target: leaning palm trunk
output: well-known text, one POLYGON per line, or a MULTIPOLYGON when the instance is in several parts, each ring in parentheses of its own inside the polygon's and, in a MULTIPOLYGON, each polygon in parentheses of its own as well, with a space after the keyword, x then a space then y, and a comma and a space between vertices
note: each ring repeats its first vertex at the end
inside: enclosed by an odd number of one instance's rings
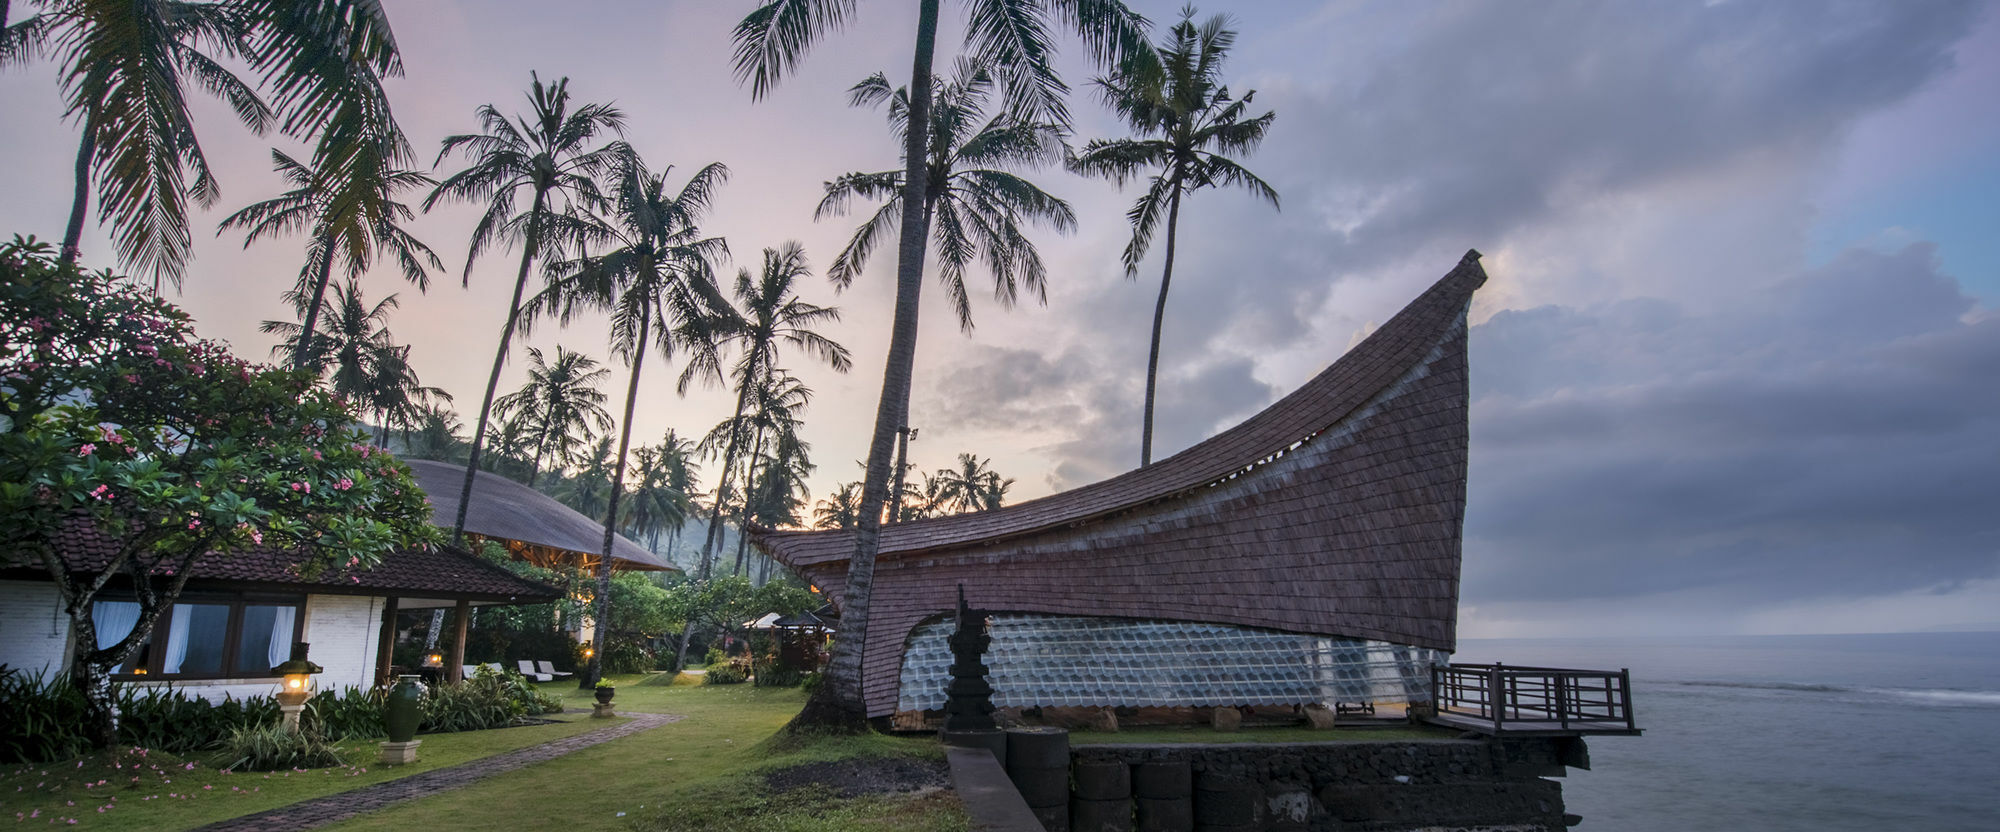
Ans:
POLYGON ((863 486, 853 554, 846 579, 840 629, 834 645, 825 684, 820 685, 786 730, 797 732, 819 729, 864 730, 867 716, 862 686, 862 659, 869 621, 869 608, 883 509, 888 497, 890 470, 898 429, 906 422, 918 327, 918 306, 928 235, 925 220, 929 131, 920 128, 930 122, 932 73, 939 10, 938 0, 921 0, 910 84, 908 120, 904 152, 906 166, 899 237, 896 293, 891 340, 863 486))
POLYGON ((305 369, 312 354, 312 343, 325 291, 329 281, 332 267, 334 241, 330 235, 321 240, 320 264, 308 302, 307 312, 294 351, 292 363, 293 369, 305 369))
MULTIPOLYGON (((710 577, 721 521, 721 515, 740 436, 740 423, 748 401, 749 385, 746 373, 745 382, 741 385, 723 457, 723 469, 720 475, 701 551, 698 580, 707 581, 710 577)), ((676 671, 685 666, 694 622, 691 617, 683 626, 674 667, 676 671)))
MULTIPOLYGON (((94 157, 96 142, 94 118, 85 117, 75 168, 75 181, 72 209, 67 223, 60 253, 61 262, 67 264, 74 263, 80 255, 80 239, 87 212, 91 165, 94 157)), ((0 25, 4 25, 4 20, 0 20, 0 25)))
POLYGON ((617 456, 614 462, 600 557, 597 569, 596 625, 593 631, 593 647, 587 673, 579 681, 579 689, 591 689, 601 678, 609 620, 611 567, 623 477, 634 409, 644 356, 647 350, 650 318, 642 316, 634 353, 617 456))
POLYGON ((745 574, 745 561, 747 550, 747 533, 743 533, 751 514, 752 508, 751 502, 757 485, 757 462, 763 451, 764 426, 760 424, 754 436, 750 455, 744 474, 743 495, 739 503, 738 515, 739 538, 734 561, 734 573, 740 576, 745 574))
POLYGON ((520 306, 530 269, 538 250, 540 223, 545 206, 546 191, 538 188, 532 205, 522 259, 508 313, 482 402, 476 427, 470 441, 466 470, 453 529, 453 545, 463 547, 463 537, 474 480, 479 465, 483 442, 499 380, 518 321, 520 306))
POLYGON ((1156 382, 1159 359, 1163 319, 1174 263, 1176 229, 1181 194, 1177 183, 1170 199, 1164 270, 1152 325, 1151 342, 1146 382, 1142 436, 1142 467, 1149 465, 1152 459, 1152 447, 1155 405, 1156 382))

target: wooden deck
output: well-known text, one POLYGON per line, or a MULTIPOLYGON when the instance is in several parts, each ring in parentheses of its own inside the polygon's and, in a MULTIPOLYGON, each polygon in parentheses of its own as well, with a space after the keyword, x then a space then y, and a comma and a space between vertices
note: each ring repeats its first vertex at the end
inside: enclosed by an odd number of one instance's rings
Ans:
POLYGON ((1563 723, 1556 720, 1509 720, 1496 727, 1492 720, 1471 714, 1445 712, 1432 716, 1421 717, 1419 721, 1438 726, 1491 735, 1547 737, 1559 737, 1592 735, 1605 736, 1638 736, 1643 733, 1642 729, 1627 727, 1624 723, 1611 724, 1563 723))
POLYGON ((1427 723, 1490 735, 1559 737, 1593 735, 1641 735, 1634 716, 1629 672, 1515 666, 1454 664, 1432 668, 1435 713, 1421 718, 1427 723))

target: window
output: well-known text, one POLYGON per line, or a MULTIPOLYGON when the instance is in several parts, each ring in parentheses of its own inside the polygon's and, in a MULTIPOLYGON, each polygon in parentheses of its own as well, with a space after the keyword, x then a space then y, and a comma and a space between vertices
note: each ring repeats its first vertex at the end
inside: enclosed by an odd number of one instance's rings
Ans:
MULTIPOLYGON (((297 638, 303 599, 278 596, 206 596, 184 595, 181 601, 160 615, 149 638, 115 674, 132 678, 207 679, 272 677, 271 669, 289 658, 297 638)), ((100 647, 109 647, 131 632, 140 614, 137 602, 107 599, 96 603, 93 612, 100 647)))

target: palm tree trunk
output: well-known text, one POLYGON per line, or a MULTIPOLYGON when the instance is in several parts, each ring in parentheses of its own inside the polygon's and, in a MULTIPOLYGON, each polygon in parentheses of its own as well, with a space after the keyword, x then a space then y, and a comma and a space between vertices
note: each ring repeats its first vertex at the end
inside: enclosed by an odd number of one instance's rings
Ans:
POLYGON ((521 301, 532 262, 537 253, 541 220, 545 207, 546 190, 538 188, 531 209, 523 254, 508 314, 484 395, 475 431, 471 438, 468 459, 453 530, 453 544, 461 547, 473 487, 494 397, 516 325, 521 301))
POLYGON ((73 204, 60 251, 60 262, 66 264, 75 263, 80 255, 80 238, 87 212, 91 165, 93 161, 96 143, 94 118, 88 117, 84 118, 83 131, 75 164, 73 204))
POLYGON ((644 358, 649 345, 650 315, 643 316, 634 351, 618 451, 614 464, 597 574, 596 625, 593 634, 593 650, 587 674, 579 683, 580 689, 592 689, 600 678, 609 621, 611 563, 616 532, 618 512, 634 408, 644 358))
POLYGON ((740 426, 755 373, 755 366, 747 370, 739 384, 738 397, 723 458, 723 467, 718 483, 702 551, 699 578, 706 581, 710 576, 715 545, 719 540, 720 521, 726 492, 740 440, 740 426))
POLYGON ((325 291, 329 281, 334 253, 334 240, 329 236, 322 240, 321 261, 309 301, 306 316, 294 350, 292 369, 305 369, 311 351, 311 346, 325 291))
POLYGON ((906 423, 918 327, 918 308, 928 233, 924 218, 927 187, 928 129, 932 100, 932 69, 938 21, 938 0, 921 0, 910 84, 910 99, 904 153, 906 166, 892 335, 869 453, 852 558, 846 579, 840 631, 833 648, 826 683, 816 688, 809 702, 787 727, 792 732, 833 729, 864 730, 867 716, 861 675, 882 514, 888 495, 891 462, 898 428, 906 423))
POLYGON ((897 453, 893 477, 893 486, 888 504, 888 523, 898 523, 902 521, 901 514, 907 467, 907 449, 909 440, 910 428, 906 425, 899 428, 897 453))
POLYGON ((1152 458, 1152 447, 1155 405, 1156 384, 1163 320, 1174 263, 1177 222, 1181 191, 1176 182, 1170 201, 1165 257, 1165 265, 1153 321, 1146 383, 1142 437, 1142 467, 1150 465, 1152 458))
POLYGON ((532 489, 538 477, 540 463, 544 456, 544 446, 539 443, 536 446, 536 453, 531 463, 531 468, 526 485, 532 489))
POLYGON ((756 484, 757 461, 762 456, 763 444, 764 426, 760 424, 753 439, 750 456, 744 475, 743 495, 738 514, 739 539, 734 561, 734 573, 740 575, 744 574, 747 545, 746 524, 752 511, 751 502, 756 484))

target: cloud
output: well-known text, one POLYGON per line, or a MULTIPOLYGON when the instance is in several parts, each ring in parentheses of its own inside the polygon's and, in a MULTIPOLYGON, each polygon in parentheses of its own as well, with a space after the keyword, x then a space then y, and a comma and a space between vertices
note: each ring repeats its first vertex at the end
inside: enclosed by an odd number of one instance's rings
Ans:
POLYGON ((1929 246, 1915 245, 1890 255, 1856 250, 1746 299, 1740 314, 1694 317, 1663 301, 1625 301, 1594 310, 1558 307, 1502 312, 1471 332, 1475 382, 1466 595, 1499 601, 1634 597, 1670 590, 1732 588, 1770 599, 1798 600, 1827 594, 1899 591, 1971 575, 1992 575, 2000 564, 2000 522, 1992 503, 2000 483, 2000 324, 1966 319, 1973 305, 1937 267, 1929 246))

